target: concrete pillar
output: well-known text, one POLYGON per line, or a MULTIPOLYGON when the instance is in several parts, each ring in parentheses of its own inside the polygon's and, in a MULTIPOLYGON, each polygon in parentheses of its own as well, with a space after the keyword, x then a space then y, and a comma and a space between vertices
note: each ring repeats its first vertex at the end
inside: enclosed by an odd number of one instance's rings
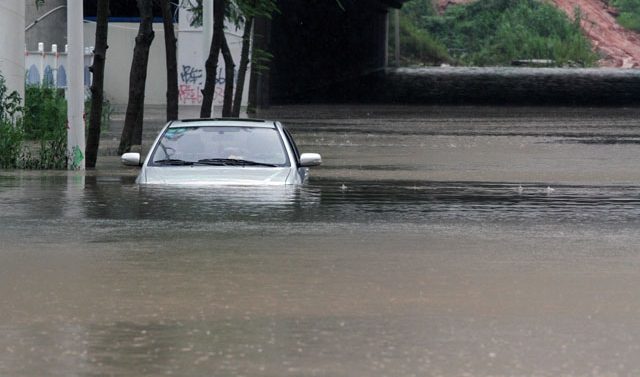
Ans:
POLYGON ((68 59, 67 63, 68 71, 68 91, 67 95, 68 109, 68 156, 69 160, 68 164, 69 168, 74 169, 84 170, 85 166, 85 125, 83 116, 84 110, 84 50, 85 52, 83 37, 83 3, 80 0, 67 8, 68 17, 67 28, 68 50, 68 59))
POLYGON ((25 52, 25 0, 0 0, 0 70, 5 78, 7 87, 9 92, 17 91, 23 99, 24 97, 25 67, 24 68, 25 52))

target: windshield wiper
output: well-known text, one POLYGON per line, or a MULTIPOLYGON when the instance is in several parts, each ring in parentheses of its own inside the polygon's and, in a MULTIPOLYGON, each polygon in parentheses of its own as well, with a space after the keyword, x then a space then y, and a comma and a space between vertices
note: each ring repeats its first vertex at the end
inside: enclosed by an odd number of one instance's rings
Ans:
POLYGON ((225 165, 223 161, 218 161, 218 159, 201 159, 196 162, 199 164, 210 165, 221 166, 225 165))
POLYGON ((198 163, 218 164, 231 165, 240 165, 244 166, 246 165, 259 166, 276 167, 277 165, 272 164, 253 161, 240 159, 218 158, 211 159, 204 159, 198 160, 198 163))
POLYGON ((162 160, 158 160, 153 162, 154 164, 171 165, 180 165, 178 166, 185 165, 192 165, 195 163, 191 161, 186 161, 179 159, 164 159, 162 160))

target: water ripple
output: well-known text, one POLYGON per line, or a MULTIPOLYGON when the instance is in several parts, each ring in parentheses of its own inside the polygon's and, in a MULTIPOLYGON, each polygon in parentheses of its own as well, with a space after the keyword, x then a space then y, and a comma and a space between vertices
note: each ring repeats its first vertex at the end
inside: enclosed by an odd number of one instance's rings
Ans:
POLYGON ((391 227, 404 223, 436 223, 444 221, 483 222, 522 222, 541 223, 584 222, 603 223, 636 222, 640 217, 640 186, 605 186, 553 185, 553 192, 547 192, 548 183, 531 183, 522 185, 515 183, 404 181, 339 181, 335 179, 315 179, 309 185, 293 188, 197 187, 140 186, 107 180, 87 182, 82 186, 67 185, 66 181, 35 180, 27 186, 19 182, 14 186, 6 182, 0 190, 0 217, 7 219, 55 219, 60 218, 130 220, 218 223, 228 222, 279 223, 283 228, 295 223, 331 223, 345 221, 366 225, 373 223, 388 222, 391 227))

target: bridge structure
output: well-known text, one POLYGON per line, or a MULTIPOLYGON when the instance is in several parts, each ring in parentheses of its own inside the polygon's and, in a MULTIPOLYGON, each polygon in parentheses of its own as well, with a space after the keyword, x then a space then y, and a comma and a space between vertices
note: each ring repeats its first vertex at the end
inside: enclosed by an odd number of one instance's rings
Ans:
POLYGON ((273 54, 268 68, 258 79, 257 106, 298 103, 358 102, 375 103, 447 104, 463 105, 468 104, 625 106, 640 104, 640 69, 570 68, 470 67, 388 68, 389 15, 391 10, 400 8, 407 0, 278 0, 279 12, 269 21, 256 22, 256 35, 265 37, 258 47, 273 54))
POLYGON ((290 0, 278 0, 278 11, 269 22, 256 22, 256 34, 265 36, 263 48, 273 55, 268 70, 264 72, 259 82, 260 104, 297 102, 320 98, 329 94, 335 99, 348 98, 351 93, 340 93, 340 88, 347 88, 352 83, 361 81, 384 72, 387 64, 389 25, 388 17, 390 10, 399 9, 406 0, 314 0, 310 1, 290 0))

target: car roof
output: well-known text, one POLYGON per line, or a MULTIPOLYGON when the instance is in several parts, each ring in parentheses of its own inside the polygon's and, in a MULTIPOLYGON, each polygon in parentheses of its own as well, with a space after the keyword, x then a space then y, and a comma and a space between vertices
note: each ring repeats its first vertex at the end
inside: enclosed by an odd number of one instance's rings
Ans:
POLYGON ((173 121, 169 126, 169 128, 194 127, 202 127, 206 126, 213 127, 219 126, 232 127, 250 127, 271 128, 275 128, 275 122, 270 120, 252 119, 228 118, 199 118, 195 119, 186 119, 173 121))

